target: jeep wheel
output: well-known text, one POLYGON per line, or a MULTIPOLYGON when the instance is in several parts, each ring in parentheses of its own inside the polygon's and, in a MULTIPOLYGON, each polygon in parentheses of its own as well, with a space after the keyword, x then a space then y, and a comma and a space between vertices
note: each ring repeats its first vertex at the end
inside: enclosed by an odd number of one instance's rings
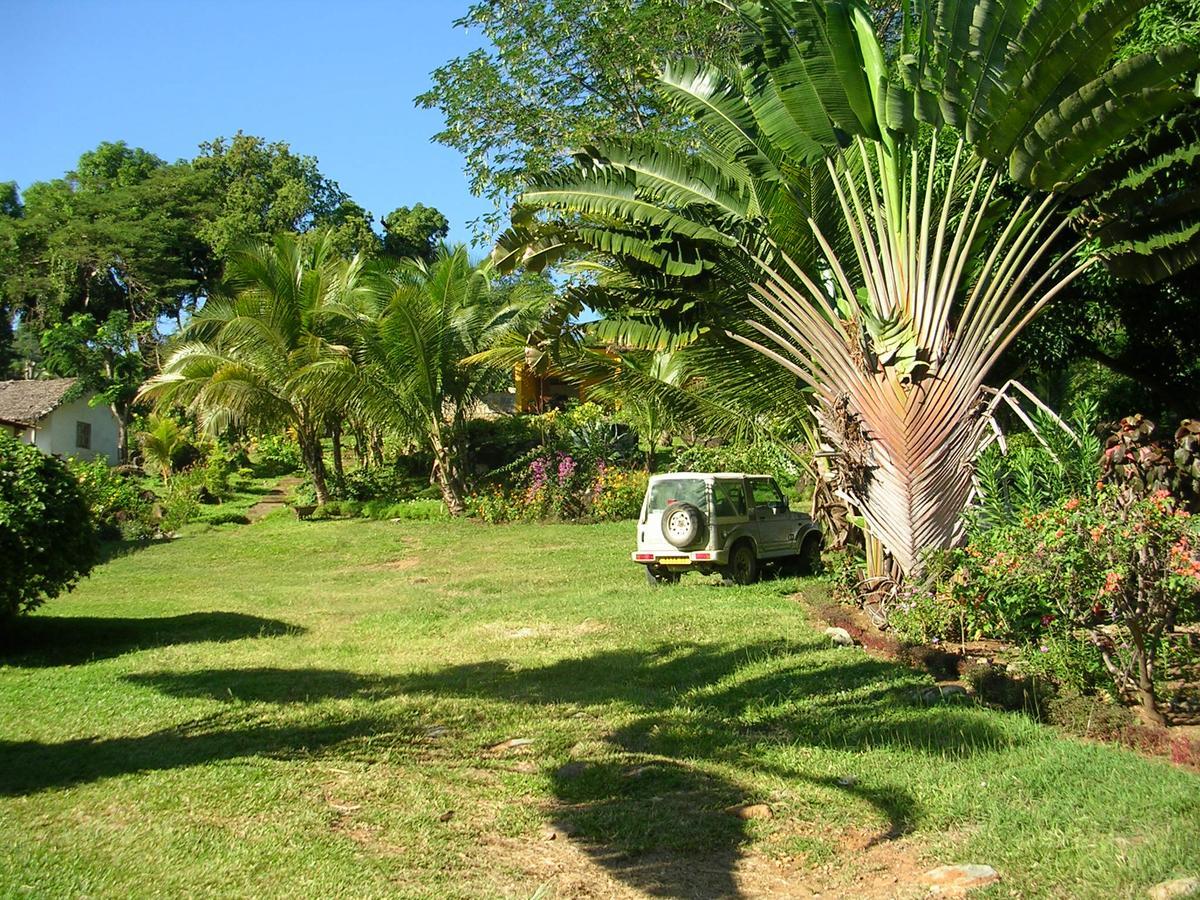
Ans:
POLYGON ((655 566, 645 566, 646 577, 649 584, 657 586, 677 584, 680 580, 682 573, 655 566))
POLYGON ((804 538, 799 552, 794 558, 794 567, 797 575, 807 576, 818 574, 822 568, 821 552, 822 540, 819 534, 811 533, 804 538))
POLYGON ((739 543, 732 550, 729 563, 726 567, 722 579, 727 583, 742 585, 754 584, 758 578, 759 569, 757 557, 753 546, 749 543, 739 543))

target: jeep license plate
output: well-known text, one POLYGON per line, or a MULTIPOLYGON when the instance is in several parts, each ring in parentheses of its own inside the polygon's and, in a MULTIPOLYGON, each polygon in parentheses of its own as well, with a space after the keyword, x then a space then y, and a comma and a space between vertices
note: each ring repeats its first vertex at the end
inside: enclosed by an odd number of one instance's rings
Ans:
POLYGON ((687 557, 659 557, 656 562, 663 565, 688 565, 692 561, 687 557))

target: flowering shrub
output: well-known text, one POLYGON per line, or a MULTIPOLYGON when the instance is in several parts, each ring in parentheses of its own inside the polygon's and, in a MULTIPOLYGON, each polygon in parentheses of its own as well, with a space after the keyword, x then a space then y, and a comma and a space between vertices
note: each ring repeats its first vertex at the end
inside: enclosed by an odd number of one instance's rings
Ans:
POLYGON ((620 519, 636 516, 645 492, 647 477, 645 473, 626 470, 607 465, 602 461, 589 465, 567 453, 542 451, 513 472, 513 484, 508 487, 497 485, 474 496, 470 503, 473 514, 490 523, 518 521, 569 520, 584 518, 620 519))
POLYGON ((648 475, 643 471, 632 471, 602 466, 592 487, 592 515, 599 519, 614 520, 630 519, 638 516, 648 483, 648 475))
POLYGON ((1156 702, 1156 665, 1165 631, 1177 623, 1196 618, 1200 590, 1200 528, 1164 488, 1145 496, 1115 484, 1101 487, 1093 498, 1069 498, 1042 512, 1025 516, 1019 524, 978 531, 967 548, 949 551, 932 561, 936 599, 947 608, 949 623, 957 619, 969 637, 987 634, 1023 642, 1035 667, 1075 682, 1088 681, 1092 673, 1106 672, 1118 694, 1136 699, 1150 720, 1163 721, 1156 702))

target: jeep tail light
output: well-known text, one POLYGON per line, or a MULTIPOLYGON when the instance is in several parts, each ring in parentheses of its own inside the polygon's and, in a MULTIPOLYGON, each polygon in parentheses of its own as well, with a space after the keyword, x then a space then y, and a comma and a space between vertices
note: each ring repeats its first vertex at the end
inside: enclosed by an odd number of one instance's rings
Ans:
POLYGON ((655 557, 653 553, 636 553, 635 556, 635 560, 640 561, 653 561, 655 557))
POLYGON ((712 553, 708 552, 697 552, 692 554, 693 559, 698 560, 711 560, 713 557, 712 553))

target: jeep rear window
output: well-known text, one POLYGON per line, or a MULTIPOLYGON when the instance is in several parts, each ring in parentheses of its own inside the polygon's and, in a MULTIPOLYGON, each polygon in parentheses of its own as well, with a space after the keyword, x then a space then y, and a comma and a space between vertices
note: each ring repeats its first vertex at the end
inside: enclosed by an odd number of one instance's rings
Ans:
POLYGON ((648 512, 661 512, 671 505, 679 503, 690 503, 704 511, 707 507, 706 483, 700 479, 665 479, 652 484, 648 512))

